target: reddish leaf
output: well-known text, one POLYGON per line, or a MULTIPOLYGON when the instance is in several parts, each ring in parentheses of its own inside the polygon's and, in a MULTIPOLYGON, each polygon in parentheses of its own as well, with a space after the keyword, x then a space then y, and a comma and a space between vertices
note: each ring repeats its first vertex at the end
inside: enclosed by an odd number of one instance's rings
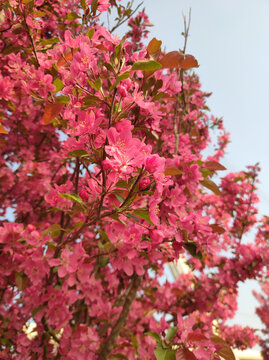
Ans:
POLYGON ((0 147, 4 146, 6 142, 4 139, 0 139, 0 147))
POLYGON ((154 26, 155 25, 149 22, 145 22, 144 21, 143 26, 150 27, 154 26))
POLYGON ((177 168, 166 168, 164 172, 164 175, 168 176, 169 174, 170 176, 177 175, 181 175, 182 173, 182 171, 177 168))
POLYGON ((213 344, 219 345, 220 349, 216 351, 218 355, 225 359, 226 360, 236 360, 233 352, 229 345, 222 339, 219 337, 215 335, 214 334, 211 338, 211 340, 215 343, 213 344))
POLYGON ((27 285, 28 281, 28 280, 27 276, 23 273, 21 272, 17 272, 15 275, 15 282, 19 290, 20 291, 24 290, 27 285))
POLYGON ((188 341, 197 342, 208 340, 208 338, 202 334, 191 332, 193 333, 189 333, 187 337, 187 339, 188 341))
POLYGON ((56 101, 57 102, 51 103, 47 103, 46 107, 45 105, 44 113, 42 119, 42 124, 45 125, 49 124, 51 120, 52 120, 57 116, 59 115, 64 105, 56 101))
POLYGON ((205 179, 199 182, 204 186, 209 189, 217 195, 221 195, 221 192, 217 185, 211 180, 209 179, 205 179))
POLYGON ((185 293, 181 290, 177 288, 172 288, 172 290, 171 290, 174 294, 174 295, 178 297, 182 297, 184 294, 185 293))
POLYGON ((108 51, 110 50, 102 44, 100 44, 95 47, 99 49, 99 50, 108 51))
POLYGON ((58 67, 66 65, 67 63, 73 59, 73 55, 78 51, 76 50, 68 50, 58 59, 57 64, 58 67))
POLYGON ((192 55, 184 54, 183 52, 177 51, 172 51, 163 56, 163 58, 158 61, 162 64, 163 68, 180 68, 186 70, 194 67, 198 67, 199 66, 197 60, 192 55))
POLYGON ((196 128, 192 128, 190 134, 190 136, 195 137, 200 137, 200 133, 199 132, 196 128))
POLYGON ((222 165, 219 163, 215 161, 207 161, 209 162, 205 162, 204 167, 205 165, 205 168, 212 171, 219 170, 226 170, 226 168, 222 165))
POLYGON ((197 360, 197 359, 193 352, 192 353, 189 349, 185 348, 180 348, 182 349, 178 349, 176 353, 175 360, 197 360))
POLYGON ((8 131, 3 127, 1 123, 0 124, 0 134, 8 134, 8 131))
POLYGON ((213 232, 216 233, 221 234, 225 233, 226 230, 222 227, 217 224, 211 224, 210 227, 211 227, 213 232))
POLYGON ((163 41, 158 40, 155 38, 153 38, 149 43, 147 47, 147 51, 149 55, 151 55, 155 53, 160 49, 162 42, 163 41))
MULTIPOLYGON (((170 96, 170 95, 165 93, 165 94, 161 97, 167 101, 173 102, 178 100, 178 99, 177 97, 173 95, 174 96, 170 96)), ((167 112, 167 109, 166 110, 167 112)))

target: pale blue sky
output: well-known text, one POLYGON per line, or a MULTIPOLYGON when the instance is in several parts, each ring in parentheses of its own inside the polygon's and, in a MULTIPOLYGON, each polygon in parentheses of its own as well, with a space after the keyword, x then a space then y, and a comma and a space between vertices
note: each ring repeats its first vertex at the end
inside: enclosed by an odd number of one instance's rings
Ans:
MULTIPOLYGON (((183 46, 183 39, 180 35, 183 29, 182 12, 188 15, 189 7, 192 11, 192 18, 187 48, 187 52, 194 55, 197 59, 200 65, 197 71, 203 86, 203 90, 214 93, 209 100, 209 105, 214 115, 218 117, 223 117, 225 126, 231 134, 231 142, 228 147, 227 154, 222 163, 231 171, 241 170, 247 165, 259 162, 262 168, 260 176, 260 190, 259 194, 261 198, 260 210, 262 214, 269 214, 269 164, 268 160, 269 134, 268 108, 269 102, 269 46, 268 42, 269 30, 269 0, 145 0, 144 4, 150 20, 155 26, 150 29, 151 33, 149 39, 155 37, 161 40, 168 51, 175 50, 183 46)), ((233 322, 261 328, 261 323, 255 314, 254 309, 257 303, 251 292, 253 288, 259 289, 253 280, 240 286, 239 312, 233 322)))

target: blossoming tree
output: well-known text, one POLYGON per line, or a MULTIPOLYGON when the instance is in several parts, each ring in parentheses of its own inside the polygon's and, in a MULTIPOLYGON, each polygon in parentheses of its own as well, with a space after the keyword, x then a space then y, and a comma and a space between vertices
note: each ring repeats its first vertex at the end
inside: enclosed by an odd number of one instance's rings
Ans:
MULTIPOLYGON (((143 11, 135 14, 131 2, 124 5, 115 0, 5 0, 1 2, 0 23, 0 153, 1 208, 0 245, 0 355, 1 359, 173 359, 182 360, 234 358, 229 345, 243 348, 254 345, 258 338, 250 328, 228 327, 225 322, 235 314, 238 282, 251 278, 259 278, 268 259, 265 237, 258 235, 252 244, 242 242, 242 237, 257 223, 256 190, 258 166, 249 167, 247 171, 227 174, 216 184, 212 179, 217 173, 226 169, 220 164, 228 138, 221 120, 209 115, 205 100, 209 95, 201 90, 199 79, 192 69, 198 66, 197 60, 183 50, 164 53, 158 39, 147 40, 149 20, 143 11), (175 282, 163 282, 164 266, 177 259, 184 256, 193 271, 179 276, 175 282), (100 14, 107 11, 109 17, 116 10, 117 15, 111 29, 101 24, 100 14), (213 130, 219 137, 212 156, 204 156, 213 130), (126 20, 130 29, 122 39, 113 33, 126 20), (7 215, 13 210, 13 219, 7 215)), ((185 38, 189 29, 185 25, 185 38)))
MULTIPOLYGON (((260 304, 256 311, 261 321, 264 325, 264 329, 262 331, 263 335, 260 343, 262 350, 262 355, 264 360, 269 360, 269 343, 268 339, 269 329, 269 315, 268 317, 269 311, 269 288, 268 277, 269 273, 267 268, 264 274, 264 276, 261 282, 262 288, 262 293, 254 292, 254 296, 255 295, 260 304)), ((268 242, 269 234, 269 219, 267 216, 262 219, 261 225, 259 229, 259 235, 261 239, 267 239, 268 242)))

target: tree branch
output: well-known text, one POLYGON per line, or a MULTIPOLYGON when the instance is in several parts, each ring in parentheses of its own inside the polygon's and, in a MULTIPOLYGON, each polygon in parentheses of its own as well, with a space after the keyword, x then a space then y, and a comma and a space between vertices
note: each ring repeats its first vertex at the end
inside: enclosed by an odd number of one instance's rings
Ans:
POLYGON ((125 325, 130 311, 131 306, 136 296, 139 287, 141 283, 142 278, 138 276, 135 274, 132 279, 131 282, 128 292, 128 296, 126 298, 120 315, 116 323, 112 329, 110 334, 101 351, 97 360, 106 360, 110 354, 116 341, 118 336, 119 336, 120 332, 125 325))

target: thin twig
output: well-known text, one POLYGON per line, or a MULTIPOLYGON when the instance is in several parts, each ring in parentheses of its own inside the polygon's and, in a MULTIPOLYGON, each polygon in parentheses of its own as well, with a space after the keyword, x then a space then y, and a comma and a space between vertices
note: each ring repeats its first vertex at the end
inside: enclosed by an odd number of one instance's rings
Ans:
POLYGON ((177 124, 178 108, 179 104, 179 100, 176 101, 174 116, 174 120, 173 123, 175 138, 175 145, 174 154, 176 155, 178 152, 179 136, 179 125, 177 124))
POLYGON ((50 329, 46 320, 44 316, 42 319, 43 320, 41 320, 45 330, 53 339, 55 342, 59 344, 60 342, 59 340, 52 330, 50 329))
POLYGON ((89 177, 95 181, 99 186, 101 186, 100 182, 94 177, 92 175, 89 169, 88 170, 88 166, 82 161, 81 161, 83 166, 85 169, 89 177))
POLYGON ((255 188, 255 183, 257 175, 257 168, 258 164, 256 164, 254 170, 253 176, 252 177, 251 186, 251 190, 248 205, 247 209, 246 214, 242 222, 241 232, 240 233, 239 237, 238 237, 241 242, 245 229, 245 228, 247 225, 247 218, 249 214, 251 205, 252 205, 252 201, 253 195, 255 188))
POLYGON ((118 21, 118 23, 114 26, 110 32, 111 33, 112 33, 120 26, 132 17, 135 12, 142 6, 143 2, 141 2, 130 14, 129 16, 123 19, 118 21))
MULTIPOLYGON (((175 106, 174 120, 173 122, 175 138, 175 147, 174 154, 177 154, 178 152, 179 135, 180 131, 180 120, 178 124, 178 113, 179 99, 178 99, 175 106)), ((191 9, 189 9, 189 13, 188 24, 187 23, 186 17, 187 16, 183 15, 184 23, 184 31, 182 34, 184 37, 184 44, 182 52, 185 54, 186 50, 188 37, 189 35, 189 31, 191 19, 191 9)), ((184 81, 184 70, 180 69, 179 77, 180 77, 181 84, 181 88, 180 92, 182 100, 182 106, 184 113, 186 110, 186 101, 184 89, 183 85, 184 81)))
POLYGON ((0 34, 1 33, 5 32, 11 29, 13 25, 11 25, 7 28, 2 30, 0 30, 0 34))
POLYGON ((189 11, 188 26, 186 21, 186 17, 187 16, 183 15, 184 23, 184 35, 183 33, 184 39, 184 46, 182 52, 185 54, 186 51, 187 41, 189 35, 189 31, 191 20, 191 9, 190 7, 189 11))
POLYGON ((126 205, 128 201, 131 197, 133 194, 135 190, 135 188, 142 176, 143 175, 144 165, 143 165, 139 174, 136 180, 132 186, 132 187, 129 192, 126 198, 122 204, 121 203, 120 208, 123 208, 125 204, 126 205))
POLYGON ((75 183, 75 193, 78 194, 78 186, 79 178, 80 166, 80 162, 78 156, 76 159, 76 167, 75 174, 76 172, 75 183))
POLYGON ((26 31, 30 40, 33 50, 34 54, 38 67, 40 67, 40 64, 38 59, 37 54, 35 47, 35 45, 33 39, 31 35, 30 29, 27 23, 25 13, 23 12, 24 23, 26 28, 26 31))
POLYGON ((115 88, 113 92, 112 100, 110 109, 109 118, 109 125, 108 127, 110 128, 112 124, 113 110, 115 102, 117 92, 117 88, 115 88))
MULTIPOLYGON (((97 219, 100 219, 100 216, 104 200, 106 193, 106 176, 102 163, 99 165, 101 166, 102 180, 102 193, 98 209, 97 214, 97 219)), ((105 150, 103 150, 104 155, 105 154, 105 150)))

